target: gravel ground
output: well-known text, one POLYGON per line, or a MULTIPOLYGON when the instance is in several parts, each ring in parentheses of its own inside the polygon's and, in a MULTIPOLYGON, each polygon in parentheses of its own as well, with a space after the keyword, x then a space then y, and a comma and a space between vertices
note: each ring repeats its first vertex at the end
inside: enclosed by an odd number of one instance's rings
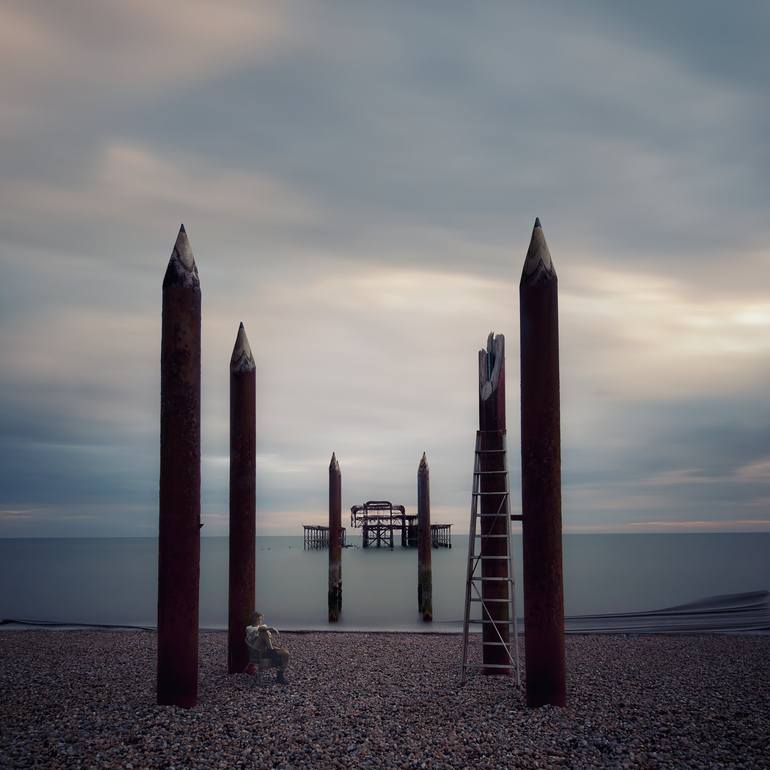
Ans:
POLYGON ((219 632, 202 633, 199 706, 191 710, 154 705, 155 634, 142 632, 21 631, 0 633, 0 767, 186 767, 389 767, 620 767, 669 768, 770 767, 770 637, 571 636, 567 638, 569 707, 528 710, 509 678, 475 676, 462 688, 457 677, 462 644, 459 636, 331 633, 283 634, 293 656, 287 687, 275 684, 272 674, 262 686, 246 675, 226 676, 226 634, 219 632))

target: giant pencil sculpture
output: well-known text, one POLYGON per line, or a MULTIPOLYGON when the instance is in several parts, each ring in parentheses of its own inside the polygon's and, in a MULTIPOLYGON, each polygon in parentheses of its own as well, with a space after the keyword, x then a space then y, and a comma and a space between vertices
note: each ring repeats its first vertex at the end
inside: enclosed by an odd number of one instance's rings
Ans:
POLYGON ((200 396, 201 374, 201 292, 197 269, 184 226, 182 224, 163 281, 162 306, 160 442, 157 695, 158 704, 192 707, 197 703, 200 533, 200 396))
POLYGON ((335 454, 333 453, 329 468, 329 563, 328 586, 328 622, 338 622, 342 611, 341 541, 341 471, 335 454))
POLYGON ((482 630, 484 675, 505 675, 510 661, 505 645, 509 644, 508 534, 506 518, 509 514, 504 447, 506 427, 505 394, 505 336, 489 333, 487 348, 479 351, 479 420, 481 453, 479 457, 480 484, 479 511, 481 518, 482 597, 488 610, 484 611, 482 630))
POLYGON ((425 452, 423 454, 418 469, 417 505, 418 511, 418 607, 424 622, 432 622, 432 547, 430 505, 430 483, 429 468, 425 452))
POLYGON ((521 426, 522 488, 526 695, 528 706, 565 705, 565 665, 562 554, 558 313, 558 284, 556 274, 540 223, 538 218, 535 223, 520 282, 521 426))
POLYGON ((248 651, 245 641, 245 631, 255 607, 255 431, 256 379, 255 364, 243 324, 241 322, 230 362, 230 429, 229 556, 228 657, 228 674, 243 672, 248 663, 248 651))

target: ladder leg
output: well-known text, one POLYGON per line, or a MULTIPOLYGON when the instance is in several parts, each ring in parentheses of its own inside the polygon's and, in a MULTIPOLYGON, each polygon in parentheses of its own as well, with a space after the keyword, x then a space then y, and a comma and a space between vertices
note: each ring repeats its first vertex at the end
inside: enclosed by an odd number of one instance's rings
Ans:
MULTIPOLYGON (((511 609, 513 625, 513 638, 512 642, 514 646, 515 670, 517 687, 521 688, 518 623, 516 612, 516 591, 515 574, 513 570, 513 548, 511 528, 510 509, 510 493, 507 498, 508 503, 506 521, 507 519, 508 549, 508 571, 510 582, 510 591, 511 609)), ((506 452, 505 456, 507 459, 507 437, 503 436, 503 448, 506 452)))
MULTIPOLYGON (((469 625, 471 588, 473 572, 473 558, 475 554, 477 497, 474 493, 471 498, 471 514, 468 551, 463 632, 463 651, 461 671, 461 684, 465 684, 466 678, 467 662, 469 635, 469 625)), ((478 452, 480 441, 480 436, 477 432, 476 443, 476 450, 474 454, 474 467, 472 486, 473 492, 477 491, 479 477, 477 473, 479 465, 478 452)))
MULTIPOLYGON (((477 430, 473 481, 463 629, 463 650, 461 684, 466 681, 468 671, 476 665, 468 663, 470 614, 471 601, 480 601, 482 632, 482 661, 478 666, 484 670, 483 654, 484 644, 494 644, 503 648, 500 652, 503 658, 488 666, 499 669, 507 669, 512 679, 515 675, 517 687, 521 687, 518 622, 516 611, 516 584, 514 568, 510 507, 510 489, 508 481, 506 435, 502 431, 500 447, 493 449, 485 448, 481 432, 477 430), (504 581, 508 589, 508 596, 503 600, 510 615, 508 620, 501 623, 496 617, 499 613, 485 598, 484 584, 486 580, 482 553, 476 554, 476 541, 478 533, 484 538, 485 527, 477 531, 479 515, 478 503, 481 487, 480 476, 489 474, 501 476, 504 480, 499 491, 500 499, 495 511, 481 509, 483 515, 495 517, 505 516, 505 533, 493 536, 504 538, 507 546, 506 555, 499 557, 505 560, 507 568, 507 576, 494 575, 491 580, 504 581), (482 472, 481 453, 499 452, 502 468, 490 470, 486 464, 482 472), (490 637, 497 641, 485 641, 484 637, 490 637), (481 564, 480 576, 475 574, 481 564), (473 582, 481 580, 481 587, 473 582)), ((485 557, 495 559, 496 555, 485 557)), ((499 529, 494 527, 495 532, 499 533, 499 529)))

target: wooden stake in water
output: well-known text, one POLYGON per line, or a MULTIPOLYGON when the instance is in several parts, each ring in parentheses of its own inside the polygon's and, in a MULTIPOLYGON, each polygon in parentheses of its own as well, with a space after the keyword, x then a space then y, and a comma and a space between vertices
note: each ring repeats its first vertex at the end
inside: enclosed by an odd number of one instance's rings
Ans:
POLYGON ((249 657, 245 639, 245 629, 255 608, 255 453, 256 367, 244 327, 241 322, 230 362, 230 465, 229 488, 229 584, 228 621, 228 673, 242 673, 248 664, 249 657))
POLYGON ((418 469, 417 499, 418 517, 418 607, 424 622, 432 622, 432 550, 430 504, 430 487, 429 468, 425 452, 423 454, 418 469))
POLYGON ((329 560, 328 593, 328 622, 338 622, 342 609, 341 540, 341 512, 342 508, 341 487, 341 471, 335 454, 333 453, 329 468, 329 560))
POLYGON ((158 602, 157 700, 160 705, 195 706, 197 701, 200 533, 200 398, 201 376, 201 292, 197 268, 183 224, 179 232, 163 281, 162 305, 161 372, 158 602))
POLYGON ((558 327, 558 284, 556 274, 540 223, 538 218, 535 223, 520 282, 522 513, 524 587, 526 698, 529 706, 551 705, 564 706, 566 701, 562 556, 559 360, 558 327))

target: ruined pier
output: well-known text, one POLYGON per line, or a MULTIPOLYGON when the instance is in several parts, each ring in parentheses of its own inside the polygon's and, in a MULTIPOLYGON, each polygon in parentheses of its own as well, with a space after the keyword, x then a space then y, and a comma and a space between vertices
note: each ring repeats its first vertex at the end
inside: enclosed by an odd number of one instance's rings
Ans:
MULTIPOLYGON (((394 549, 397 532, 400 537, 401 548, 417 548, 419 540, 418 533, 418 514, 408 514, 404 506, 381 500, 371 500, 359 505, 351 506, 351 527, 362 529, 362 546, 366 548, 373 547, 394 549)), ((451 548, 451 523, 430 525, 432 548, 446 547, 451 548)))

